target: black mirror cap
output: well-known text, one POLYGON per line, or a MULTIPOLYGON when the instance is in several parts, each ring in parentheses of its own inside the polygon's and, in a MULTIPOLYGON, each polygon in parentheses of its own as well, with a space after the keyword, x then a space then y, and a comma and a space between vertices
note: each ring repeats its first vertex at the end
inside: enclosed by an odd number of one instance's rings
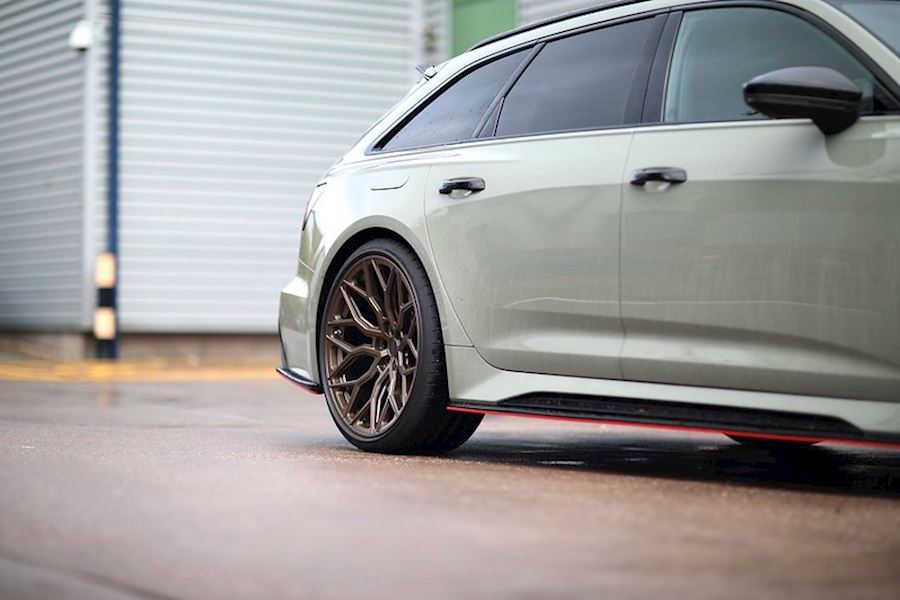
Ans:
POLYGON ((752 79, 743 86, 744 99, 747 105, 765 115, 776 118, 810 118, 824 134, 831 135, 844 131, 858 121, 862 92, 852 81, 842 74, 832 69, 823 67, 792 67, 769 72, 752 79))

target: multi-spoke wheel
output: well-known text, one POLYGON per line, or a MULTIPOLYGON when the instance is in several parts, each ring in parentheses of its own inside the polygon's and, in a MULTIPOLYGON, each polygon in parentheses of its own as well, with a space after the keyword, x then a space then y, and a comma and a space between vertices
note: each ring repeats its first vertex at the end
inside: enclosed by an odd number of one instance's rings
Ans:
POLYGON ((368 437, 379 435, 394 423, 407 403, 415 380, 419 341, 419 305, 408 278, 399 265, 384 256, 366 255, 353 262, 341 277, 324 315, 326 380, 343 422, 361 436, 368 437))
POLYGON ((480 422, 481 416, 446 412, 447 386, 440 325, 433 293, 423 267, 411 250, 393 240, 374 240, 363 245, 347 259, 332 283, 320 319, 319 364, 327 403, 337 425, 346 438, 360 448, 386 452, 440 452, 455 448, 471 436, 480 422))

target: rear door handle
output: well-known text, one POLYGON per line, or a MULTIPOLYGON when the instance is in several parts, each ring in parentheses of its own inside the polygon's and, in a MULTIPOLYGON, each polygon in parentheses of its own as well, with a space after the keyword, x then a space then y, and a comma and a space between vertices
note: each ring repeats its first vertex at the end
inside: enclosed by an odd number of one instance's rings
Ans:
POLYGON ((687 181, 687 174, 684 169, 669 167, 649 167, 651 168, 638 169, 632 173, 630 181, 631 185, 642 186, 651 181, 663 182, 673 184, 679 184, 687 181))
POLYGON ((441 184, 439 190, 440 194, 448 195, 455 190, 461 190, 476 193, 484 190, 486 186, 483 178, 471 177, 463 177, 444 180, 441 184))

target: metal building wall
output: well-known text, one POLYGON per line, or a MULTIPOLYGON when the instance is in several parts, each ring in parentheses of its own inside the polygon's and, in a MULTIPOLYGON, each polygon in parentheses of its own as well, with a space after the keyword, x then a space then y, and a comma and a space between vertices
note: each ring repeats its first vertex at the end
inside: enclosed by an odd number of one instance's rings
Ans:
POLYGON ((278 292, 294 274, 302 210, 310 190, 326 169, 382 114, 408 90, 419 51, 421 4, 413 0, 178 0, 123 0, 122 42, 120 240, 120 318, 123 332, 262 332, 275 331, 278 292))
MULTIPOLYGON (((85 267, 92 270, 96 255, 106 251, 107 247, 107 149, 108 123, 108 55, 109 13, 107 0, 85 0, 87 16, 93 23, 94 42, 87 56, 85 79, 85 97, 89 105, 85 113, 86 144, 85 149, 85 201, 88 207, 86 214, 87 223, 86 228, 89 254, 85 259, 85 267)), ((89 297, 89 304, 91 313, 96 302, 96 289, 91 281, 86 293, 89 297)))
POLYGON ((596 0, 519 0, 519 22, 524 25, 547 18, 556 16, 563 13, 591 6, 595 6, 603 3, 596 0))
POLYGON ((82 98, 84 57, 67 47, 69 32, 83 15, 82 0, 58 0, 50 3, 27 0, 8 0, 0 3, 0 176, 0 328, 7 330, 76 330, 85 327, 82 290, 83 218, 82 186, 83 162, 82 98))
POLYGON ((451 5, 451 0, 422 0, 422 4, 424 13, 423 18, 425 30, 424 35, 424 58, 426 63, 433 64, 439 64, 449 58, 449 29, 451 5))

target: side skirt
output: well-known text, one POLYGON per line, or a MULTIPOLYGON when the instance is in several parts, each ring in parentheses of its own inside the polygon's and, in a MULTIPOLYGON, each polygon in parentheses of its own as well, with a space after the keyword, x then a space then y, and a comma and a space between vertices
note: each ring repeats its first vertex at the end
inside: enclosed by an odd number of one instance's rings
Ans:
POLYGON ((462 401, 452 401, 447 407, 450 411, 489 415, 513 416, 583 423, 594 423, 659 429, 675 431, 713 433, 781 441, 838 443, 900 449, 900 438, 875 436, 867 434, 846 421, 835 417, 778 411, 633 399, 562 395, 529 394, 493 403, 462 401))

